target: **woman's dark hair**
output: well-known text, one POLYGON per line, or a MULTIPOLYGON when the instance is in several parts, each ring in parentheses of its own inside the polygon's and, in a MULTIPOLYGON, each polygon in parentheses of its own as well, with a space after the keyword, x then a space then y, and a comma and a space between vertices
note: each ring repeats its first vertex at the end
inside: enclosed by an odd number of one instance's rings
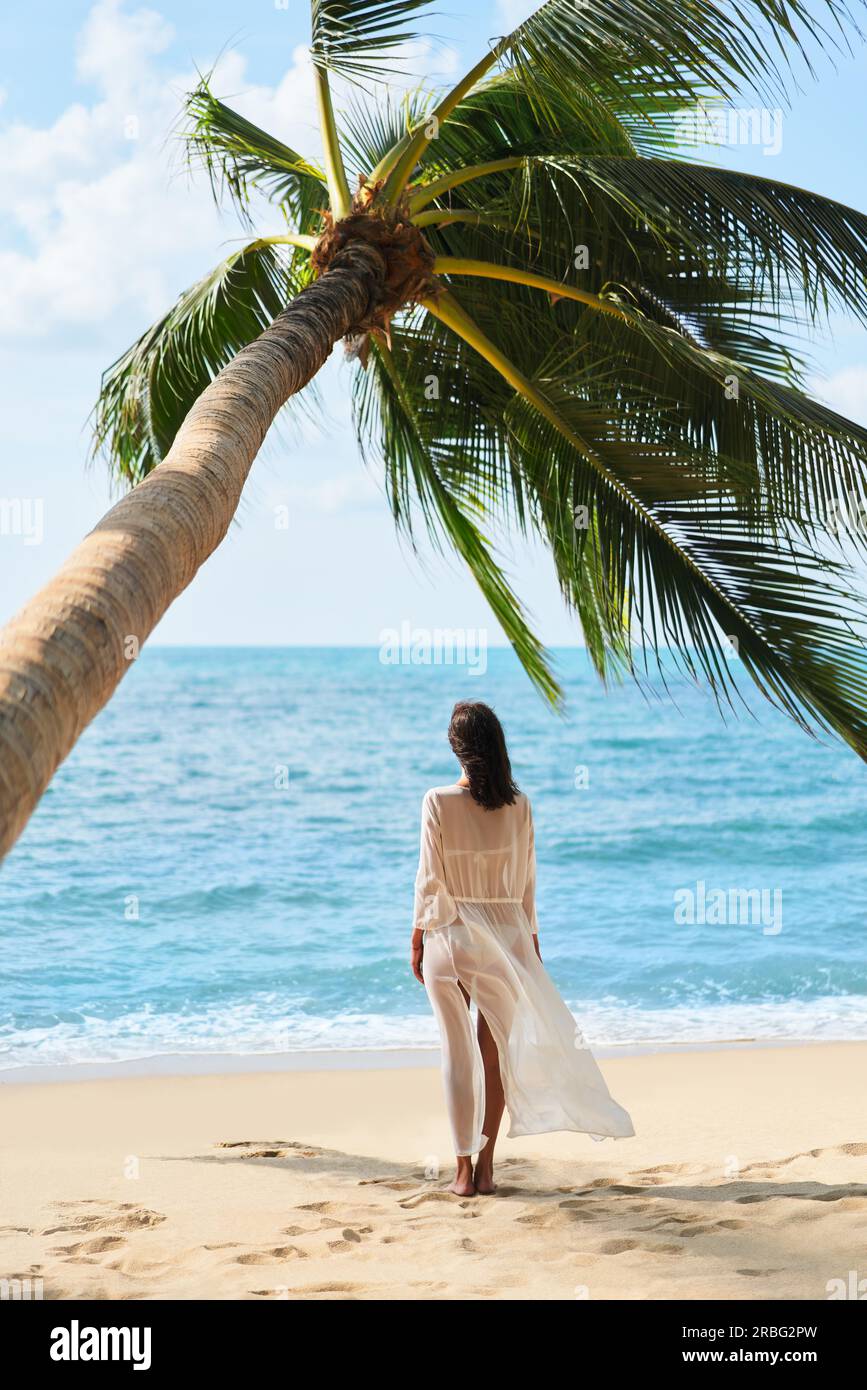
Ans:
POLYGON ((448 737, 451 748, 462 765, 469 781, 469 791, 473 799, 486 810, 495 810, 514 803, 519 789, 513 779, 503 729, 494 711, 483 702, 461 701, 454 706, 448 730, 448 737))

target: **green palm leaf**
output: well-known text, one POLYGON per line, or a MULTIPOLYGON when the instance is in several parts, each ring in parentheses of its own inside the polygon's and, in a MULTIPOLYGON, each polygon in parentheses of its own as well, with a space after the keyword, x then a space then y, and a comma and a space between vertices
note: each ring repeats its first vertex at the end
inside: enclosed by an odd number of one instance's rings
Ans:
POLYGON ((94 453, 103 453, 116 476, 131 485, 138 482, 165 457, 184 418, 206 385, 239 350, 256 337, 310 280, 306 263, 278 238, 258 240, 232 253, 215 270, 179 297, 175 305, 104 373, 94 420, 94 453))
POLYGON ((384 53, 416 37, 416 29, 411 25, 405 28, 405 22, 420 11, 430 8, 430 0, 311 0, 311 53, 314 63, 319 67, 352 78, 371 75, 382 61, 384 53))
MULTIPOLYGON (((486 514, 473 485, 473 472, 463 466, 464 439, 459 438, 452 444, 430 438, 414 408, 411 382, 404 381, 392 350, 380 343, 374 345, 365 371, 356 374, 354 396, 356 426, 364 454, 369 460, 377 445, 382 459, 386 459, 392 510, 399 527, 413 541, 413 515, 416 504, 423 517, 427 534, 438 549, 446 542, 466 564, 531 679, 545 697, 557 702, 562 696, 541 644, 529 627, 522 607, 496 561, 481 527, 486 514)), ((406 342, 400 338, 400 356, 406 358, 406 342)), ((410 355, 410 367, 418 359, 410 355)))
POLYGON ((844 44, 844 24, 852 22, 847 6, 834 0, 813 7, 800 0, 694 0, 687 5, 675 0, 588 0, 576 6, 571 0, 549 0, 507 39, 507 53, 531 95, 541 98, 540 77, 552 86, 567 84, 598 92, 603 99, 621 103, 627 94, 621 77, 626 73, 645 90, 668 90, 687 106, 710 90, 726 101, 748 87, 770 99, 783 93, 790 56, 794 51, 806 57, 806 40, 833 52, 844 44), (828 20, 830 31, 817 16, 816 10, 828 20))
POLYGON ((320 226, 320 213, 327 204, 327 192, 324 175, 317 166, 237 113, 214 96, 206 77, 186 99, 184 139, 190 164, 207 172, 218 205, 227 193, 244 221, 249 225, 251 220, 251 193, 255 188, 283 208, 291 224, 303 234, 320 226))

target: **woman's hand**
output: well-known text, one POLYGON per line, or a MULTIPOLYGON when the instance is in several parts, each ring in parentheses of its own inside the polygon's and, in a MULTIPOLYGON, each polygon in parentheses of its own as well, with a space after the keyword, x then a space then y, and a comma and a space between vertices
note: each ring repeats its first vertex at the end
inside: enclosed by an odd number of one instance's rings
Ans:
POLYGON ((423 972, 422 968, 423 964, 423 938, 424 934, 421 930, 417 929, 412 933, 411 944, 411 951, 410 962, 413 974, 420 983, 424 984, 423 972))
POLYGON ((542 959, 541 954, 539 946, 539 939, 537 933, 533 933, 533 943, 536 954, 541 963, 542 959))

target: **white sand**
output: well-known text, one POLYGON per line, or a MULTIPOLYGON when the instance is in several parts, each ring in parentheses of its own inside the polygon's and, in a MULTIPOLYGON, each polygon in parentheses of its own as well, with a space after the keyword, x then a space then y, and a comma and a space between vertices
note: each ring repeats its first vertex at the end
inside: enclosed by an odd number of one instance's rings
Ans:
POLYGON ((573 1133, 499 1142, 499 1195, 461 1200, 445 1192, 452 1166, 438 1073, 433 1067, 184 1075, 0 1086, 0 1278, 42 1278, 45 1298, 631 1298, 827 1298, 829 1280, 867 1277, 867 1139, 864 1097, 867 1042, 627 1056, 601 1062, 613 1094, 632 1112, 637 1138, 600 1144, 573 1133))

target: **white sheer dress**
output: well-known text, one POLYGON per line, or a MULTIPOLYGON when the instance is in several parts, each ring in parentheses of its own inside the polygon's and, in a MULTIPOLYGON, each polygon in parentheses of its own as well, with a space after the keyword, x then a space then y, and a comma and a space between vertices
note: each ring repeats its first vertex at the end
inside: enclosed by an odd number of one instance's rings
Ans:
POLYGON ((483 1130, 485 1103, 484 1071, 475 1029, 459 981, 485 1017, 496 1043, 506 1102, 511 1121, 508 1137, 562 1130, 586 1132, 595 1138, 631 1136, 634 1132, 629 1115, 613 1099, 573 1017, 535 951, 533 937, 536 932, 534 831, 530 803, 522 793, 512 805, 488 812, 476 803, 466 788, 456 785, 430 790, 423 801, 420 859, 415 892, 415 926, 424 930, 423 977, 440 1030, 444 1088, 456 1155, 474 1155, 488 1142, 483 1130))

